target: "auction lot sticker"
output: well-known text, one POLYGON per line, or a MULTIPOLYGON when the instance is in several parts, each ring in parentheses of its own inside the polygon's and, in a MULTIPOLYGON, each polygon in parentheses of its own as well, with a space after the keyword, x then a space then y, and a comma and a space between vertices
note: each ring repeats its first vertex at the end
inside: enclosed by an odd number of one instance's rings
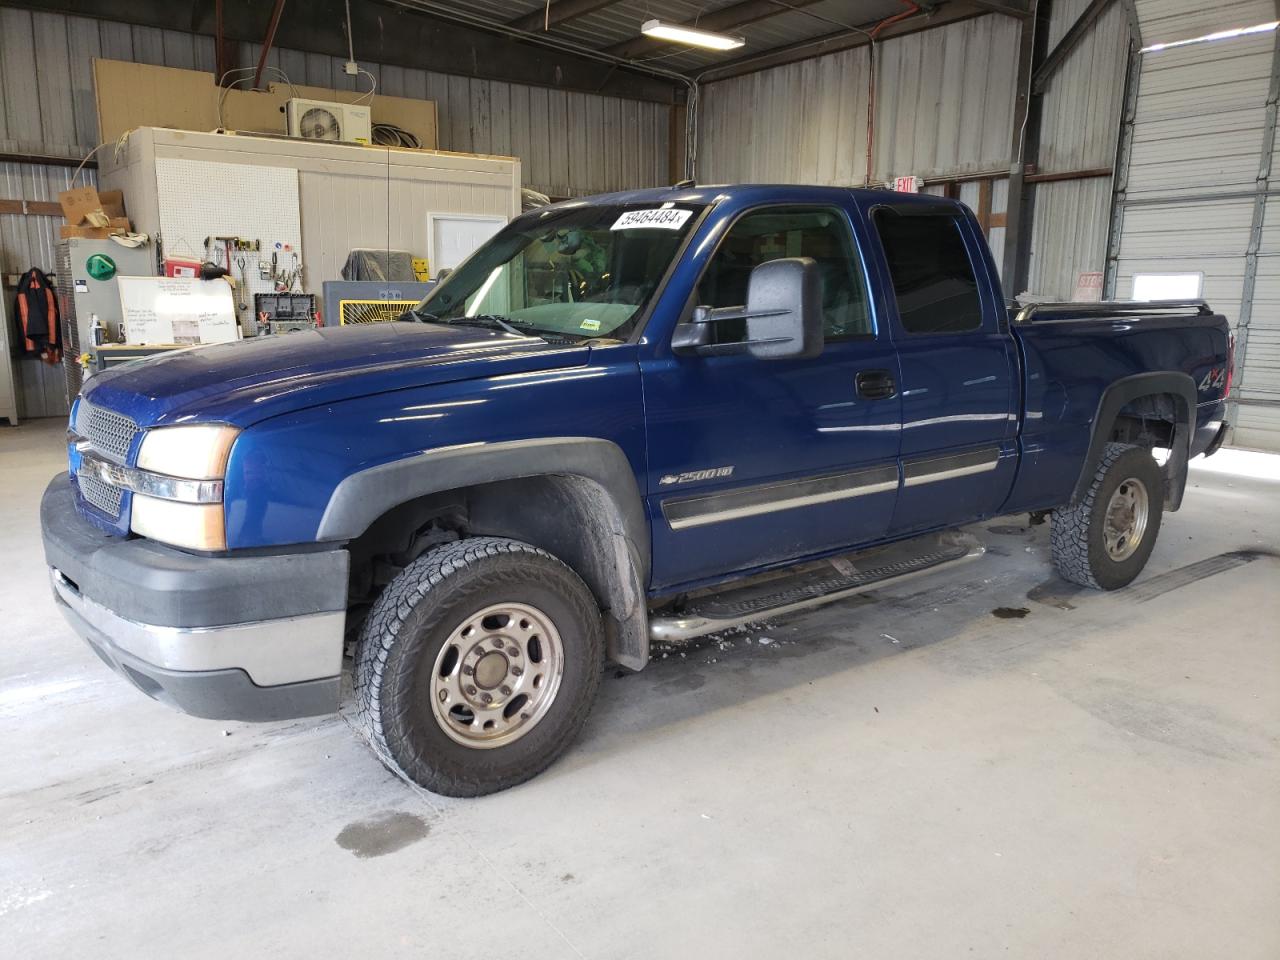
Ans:
POLYGON ((692 210, 672 208, 635 210, 624 212, 612 226, 612 230, 651 228, 675 230, 680 229, 692 214, 692 210))

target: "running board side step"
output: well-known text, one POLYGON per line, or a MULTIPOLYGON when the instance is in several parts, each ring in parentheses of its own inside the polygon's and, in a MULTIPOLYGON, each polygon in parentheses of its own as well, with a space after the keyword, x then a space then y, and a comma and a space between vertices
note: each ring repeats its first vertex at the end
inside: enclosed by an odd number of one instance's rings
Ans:
POLYGON ((820 606, 875 589, 905 582, 943 567, 982 557, 987 549, 972 537, 950 533, 919 538, 860 553, 810 563, 781 574, 765 574, 718 593, 706 592, 691 596, 677 614, 651 616, 649 628, 651 642, 673 644, 785 614, 820 606))

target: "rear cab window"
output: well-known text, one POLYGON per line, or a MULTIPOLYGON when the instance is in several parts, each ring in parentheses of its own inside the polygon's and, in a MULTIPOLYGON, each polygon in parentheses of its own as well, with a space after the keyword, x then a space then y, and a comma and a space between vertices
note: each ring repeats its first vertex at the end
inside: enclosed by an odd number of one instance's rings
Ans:
POLYGON ((982 300, 976 275, 961 229, 961 218, 958 214, 936 213, 905 215, 889 207, 879 207, 872 217, 883 247, 903 328, 909 335, 954 334, 981 330, 983 318, 982 300))

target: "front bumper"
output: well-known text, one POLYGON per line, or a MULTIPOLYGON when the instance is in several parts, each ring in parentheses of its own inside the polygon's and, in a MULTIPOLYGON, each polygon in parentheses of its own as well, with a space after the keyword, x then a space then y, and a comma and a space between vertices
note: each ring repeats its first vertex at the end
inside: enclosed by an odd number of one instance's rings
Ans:
POLYGON ((76 511, 73 490, 65 473, 51 481, 41 505, 42 533, 55 596, 62 613, 105 663, 149 696, 197 716, 219 719, 270 720, 324 714, 338 708, 349 558, 345 550, 245 556, 201 557, 141 539, 128 540, 102 533, 76 511))

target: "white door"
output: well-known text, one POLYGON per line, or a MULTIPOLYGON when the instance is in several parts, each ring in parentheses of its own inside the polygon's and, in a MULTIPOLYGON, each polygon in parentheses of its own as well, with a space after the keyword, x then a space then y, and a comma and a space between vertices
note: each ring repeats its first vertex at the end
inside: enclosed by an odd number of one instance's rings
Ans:
POLYGON ((492 215, 441 214, 428 214, 428 251, 430 275, 435 279, 441 269, 454 269, 479 247, 504 227, 507 222, 505 217, 492 215))

